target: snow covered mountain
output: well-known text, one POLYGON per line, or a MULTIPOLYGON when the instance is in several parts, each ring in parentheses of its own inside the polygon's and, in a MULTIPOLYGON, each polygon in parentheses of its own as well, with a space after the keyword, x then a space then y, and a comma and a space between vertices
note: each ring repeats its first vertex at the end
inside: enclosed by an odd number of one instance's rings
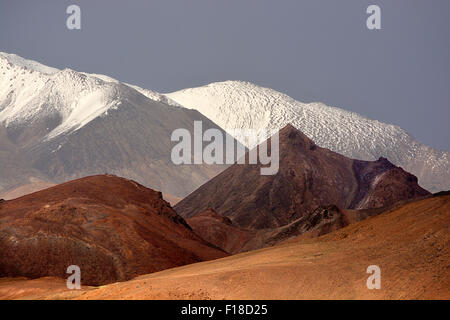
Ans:
POLYGON ((34 181, 57 183, 92 174, 112 173, 135 180, 145 185, 179 197, 185 196, 226 167, 220 166, 196 165, 177 166, 172 163, 170 157, 173 144, 170 140, 171 133, 178 128, 185 128, 193 131, 193 121, 201 120, 205 129, 219 127, 197 111, 168 104, 168 98, 157 93, 125 84, 106 76, 83 73, 68 69, 58 70, 12 54, 0 53, 0 194, 17 187, 30 184, 34 181))
MULTIPOLYGON (((191 88, 167 94, 167 97, 185 107, 197 110, 226 130, 240 128, 262 129, 267 128, 279 130, 289 123, 311 138, 317 145, 327 148, 351 158, 366 160, 373 160, 383 157, 387 158, 395 164, 416 175, 419 179, 420 185, 432 192, 450 189, 450 152, 437 150, 420 143, 398 126, 384 123, 339 108, 327 106, 321 103, 302 103, 284 94, 268 88, 264 88, 247 82, 233 81, 226 81, 195 88, 191 88)), ((262 134, 261 139, 267 138, 262 134)))
POLYGON ((109 172, 131 178, 147 186, 178 196, 184 196, 225 168, 208 166, 174 166, 170 161, 170 133, 177 128, 192 129, 193 120, 202 120, 205 128, 218 126, 225 129, 246 128, 262 130, 261 139, 265 138, 265 128, 277 130, 290 123, 307 135, 318 145, 355 159, 372 160, 384 157, 418 177, 420 185, 432 192, 450 189, 450 152, 437 150, 421 144, 399 127, 366 118, 357 114, 319 103, 304 103, 297 101, 282 93, 246 82, 227 81, 165 94, 124 83, 104 75, 90 74, 67 69, 59 70, 15 55, 0 52, 0 194, 8 189, 36 180, 56 183, 89 174, 109 172))
MULTIPOLYGON (((47 134, 46 138, 50 139, 60 134, 78 130, 98 116, 106 114, 109 109, 116 109, 124 97, 123 93, 124 85, 118 81, 105 75, 83 73, 68 69, 60 70, 46 66, 34 61, 24 59, 16 55, 0 52, 0 71, 1 75, 0 82, 0 121, 8 126, 16 124, 31 123, 43 118, 58 114, 61 118, 61 123, 47 134)), ((172 101, 167 101, 166 97, 153 91, 130 85, 126 85, 142 93, 153 101, 168 102, 172 105, 177 105, 172 101)))

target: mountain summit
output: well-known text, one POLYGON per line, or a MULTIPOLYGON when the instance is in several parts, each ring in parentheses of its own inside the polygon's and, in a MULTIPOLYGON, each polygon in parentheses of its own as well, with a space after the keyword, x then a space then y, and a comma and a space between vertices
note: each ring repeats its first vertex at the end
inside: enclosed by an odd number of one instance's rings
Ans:
POLYGON ((175 196, 183 197, 225 168, 224 167, 203 165, 177 166, 171 162, 171 151, 173 144, 170 139, 173 131, 183 127, 192 133, 194 121, 202 121, 204 129, 219 127, 197 111, 170 105, 166 97, 141 89, 137 89, 106 76, 79 72, 69 69, 60 70, 43 66, 39 63, 9 54, 0 53, 0 194, 29 184, 33 181, 57 183, 94 174, 114 173, 175 196))
MULTIPOLYGON (((168 97, 184 107, 197 110, 224 129, 247 128, 259 130, 266 128, 275 131, 279 130, 290 123, 309 137, 319 146, 337 152, 353 159, 368 160, 374 160, 383 157, 417 176, 421 186, 433 192, 450 189, 450 152, 436 150, 420 143, 398 126, 384 123, 335 107, 331 107, 321 103, 303 103, 275 90, 258 86, 249 82, 235 81, 227 81, 208 84, 202 87, 186 89, 167 94, 168 97)), ((268 137, 262 135, 260 141, 268 137)), ((251 148, 255 145, 246 145, 251 148)))
POLYGON ((213 209, 218 213, 231 219, 237 226, 249 229, 258 229, 275 228, 286 225, 320 207, 331 205, 335 205, 343 209, 361 209, 376 208, 390 205, 400 201, 428 195, 430 193, 420 187, 415 176, 394 165, 384 158, 373 161, 354 160, 318 146, 309 138, 291 125, 287 125, 279 133, 279 170, 276 175, 260 176, 260 165, 247 165, 235 164, 202 186, 175 206, 175 210, 183 217, 189 218, 209 208, 213 209))
POLYGON ((383 157, 417 176, 420 185, 433 192, 450 189, 450 152, 435 150, 418 142, 399 127, 368 119, 355 113, 317 103, 303 103, 277 91, 241 81, 227 81, 165 94, 124 83, 104 75, 84 73, 69 69, 60 70, 11 54, 0 52, 0 168, 0 194, 35 181, 41 183, 57 183, 92 174, 112 173, 129 178, 178 197, 185 196, 223 170, 224 166, 174 166, 170 161, 171 144, 170 135, 177 127, 192 130, 194 120, 202 120, 204 129, 215 127, 229 129, 247 128, 261 130, 261 140, 267 138, 265 134, 282 128, 289 123, 306 134, 318 145, 354 159, 373 160, 383 157))

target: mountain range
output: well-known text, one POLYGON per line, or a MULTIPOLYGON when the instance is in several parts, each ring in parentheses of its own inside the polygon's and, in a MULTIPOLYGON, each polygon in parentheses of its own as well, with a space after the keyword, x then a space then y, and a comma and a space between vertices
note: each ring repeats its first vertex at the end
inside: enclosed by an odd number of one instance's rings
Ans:
MULTIPOLYGON (((227 81, 165 94, 124 83, 104 75, 92 74, 67 69, 59 70, 9 53, 0 53, 0 197, 5 194, 19 195, 21 190, 33 191, 43 187, 92 174, 112 173, 129 178, 178 198, 184 197, 225 169, 227 165, 189 165, 175 166, 170 159, 171 143, 170 136, 176 128, 185 128, 192 132, 194 120, 202 121, 204 129, 217 128, 234 135, 233 129, 255 128, 261 132, 260 140, 267 138, 265 129, 279 130, 289 123, 312 139, 317 146, 329 149, 354 159, 372 161, 382 157, 418 177, 419 185, 432 192, 450 189, 450 152, 433 149, 418 142, 398 126, 382 123, 348 111, 318 103, 302 103, 274 90, 239 81, 227 81)), ((240 141, 250 149, 256 145, 240 141)))
MULTIPOLYGON (((450 219, 448 213, 450 209, 450 195, 439 195, 401 205, 374 217, 358 222, 315 239, 300 236, 272 247, 234 255, 221 259, 193 264, 180 268, 168 270, 143 276, 131 282, 125 282, 79 293, 77 299, 170 299, 269 299, 395 299, 450 299, 449 242, 450 219), (381 269, 381 290, 368 290, 366 285, 369 275, 366 271, 369 265, 378 265, 381 269)), ((63 298, 65 293, 48 292, 50 296, 63 298)))
MULTIPOLYGON (((312 139, 318 146, 329 149, 353 159, 373 161, 381 157, 386 158, 394 164, 417 176, 421 186, 432 192, 450 189, 450 152, 434 149, 419 142, 404 130, 397 126, 370 119, 359 114, 316 102, 310 103, 303 103, 275 90, 258 86, 249 82, 235 81, 226 81, 206 85, 201 87, 187 89, 167 94, 167 97, 185 107, 197 110, 233 135, 233 131, 228 129, 245 128, 261 130, 260 142, 267 138, 267 132, 279 131, 289 123, 312 139)), ((240 141, 250 148, 254 147, 257 143, 250 145, 240 141)))
POLYGON ((378 215, 350 225, 312 240, 307 233, 272 247, 234 255, 216 260, 196 263, 141 276, 129 281, 94 287, 82 286, 81 290, 67 290, 65 279, 46 277, 37 279, 5 278, 0 281, 0 299, 165 299, 244 299, 270 300, 275 299, 445 299, 450 299, 449 243, 450 220, 448 213, 450 209, 450 196, 448 192, 399 205, 378 215), (369 275, 366 271, 369 265, 376 265, 381 267, 381 290, 368 290, 366 285, 369 275))
MULTIPOLYGON (((188 221, 196 232, 205 239, 225 250, 236 252, 261 248, 309 231, 316 230, 319 235, 347 225, 351 222, 358 221, 377 213, 368 209, 379 209, 378 214, 387 207, 402 201, 428 196, 430 193, 418 185, 417 177, 394 165, 385 158, 380 158, 375 161, 367 161, 352 159, 318 146, 309 138, 291 125, 287 125, 279 133, 279 169, 276 175, 260 175, 261 164, 235 164, 207 182, 174 206, 175 210, 188 221)), ((267 145, 271 146, 270 138, 267 145)))
POLYGON ((111 173, 129 178, 174 196, 183 197, 222 170, 222 165, 174 165, 170 158, 172 146, 171 135, 175 129, 184 128, 192 132, 194 121, 201 121, 204 129, 213 128, 221 129, 197 111, 167 104, 163 101, 152 100, 130 86, 104 76, 92 75, 68 69, 58 70, 13 55, 1 53, 0 61, 0 194, 31 184, 59 183, 88 175, 111 173))

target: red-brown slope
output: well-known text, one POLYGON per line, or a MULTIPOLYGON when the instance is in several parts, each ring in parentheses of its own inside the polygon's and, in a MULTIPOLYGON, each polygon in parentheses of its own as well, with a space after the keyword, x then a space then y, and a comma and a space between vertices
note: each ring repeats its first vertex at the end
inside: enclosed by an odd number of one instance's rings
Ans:
POLYGON ((199 236, 227 252, 233 254, 241 252, 249 251, 277 244, 301 234, 308 234, 308 237, 317 237, 339 229, 353 223, 381 213, 389 209, 385 207, 374 209, 350 210, 343 210, 333 205, 319 207, 314 210, 307 212, 301 218, 297 219, 286 225, 276 228, 271 228, 255 230, 237 227, 229 218, 220 215, 211 208, 186 220, 188 223, 199 236))
POLYGON ((44 276, 67 277, 66 270, 69 265, 78 265, 81 269, 82 283, 96 285, 131 279, 135 276, 195 262, 223 257, 225 253, 214 247, 194 234, 183 218, 178 215, 162 197, 161 193, 144 187, 133 181, 109 175, 98 175, 72 181, 24 196, 13 200, 0 203, 0 276, 24 276, 33 278, 44 276))
POLYGON ((229 253, 235 253, 241 251, 244 246, 255 236, 255 232, 251 230, 247 230, 234 225, 230 219, 222 216, 215 212, 213 209, 210 208, 203 212, 202 212, 195 216, 186 220, 189 225, 191 226, 195 233, 207 241, 229 253))
POLYGON ((361 209, 386 206, 402 200, 428 195, 429 193, 417 184, 417 178, 383 158, 376 161, 363 161, 350 159, 329 150, 316 146, 309 138, 293 127, 288 125, 279 132, 280 147, 280 157, 279 170, 276 175, 261 176, 260 171, 261 165, 245 165, 235 164, 202 186, 178 203, 174 208, 183 217, 191 217, 211 207, 221 215, 229 217, 237 226, 249 229, 272 229, 287 225, 319 207, 334 205, 343 209, 361 209))
POLYGON ((194 264, 139 277, 133 281, 110 285, 100 288, 80 293, 79 299, 450 299, 450 196, 440 196, 411 202, 384 213, 314 239, 299 238, 273 247, 239 254, 210 262, 194 264), (381 290, 369 290, 366 285, 369 275, 366 271, 369 265, 378 265, 381 270, 381 290))

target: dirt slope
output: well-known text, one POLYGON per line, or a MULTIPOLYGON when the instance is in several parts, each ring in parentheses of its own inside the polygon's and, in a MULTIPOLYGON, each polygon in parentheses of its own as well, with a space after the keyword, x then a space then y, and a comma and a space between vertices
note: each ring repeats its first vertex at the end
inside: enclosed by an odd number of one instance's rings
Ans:
POLYGON ((187 222, 192 228, 194 232, 207 241, 216 246, 229 253, 236 253, 242 251, 244 247, 250 249, 255 247, 248 247, 245 245, 249 242, 253 243, 256 241, 252 240, 256 237, 257 232, 236 226, 229 218, 221 216, 212 209, 210 208, 205 211, 193 217, 186 220, 187 222))
POLYGON ((136 276, 178 266, 225 256, 224 252, 214 247, 193 233, 184 220, 162 198, 162 193, 144 187, 133 181, 109 175, 98 175, 75 180, 40 191, 13 200, 0 202, 0 277, 22 276, 34 278, 46 276, 67 277, 66 270, 69 265, 80 265, 82 282, 91 285, 97 285, 130 279, 136 276))
POLYGON ((315 239, 300 238, 277 246, 240 254, 217 260, 193 264, 139 277, 135 280, 110 285, 84 293, 80 292, 79 299, 373 299, 450 299, 450 254, 449 250, 450 220, 450 196, 430 198, 406 204, 396 209, 351 225, 315 239), (369 265, 378 265, 381 269, 381 290, 367 290, 366 281, 369 275, 365 271, 369 265))

